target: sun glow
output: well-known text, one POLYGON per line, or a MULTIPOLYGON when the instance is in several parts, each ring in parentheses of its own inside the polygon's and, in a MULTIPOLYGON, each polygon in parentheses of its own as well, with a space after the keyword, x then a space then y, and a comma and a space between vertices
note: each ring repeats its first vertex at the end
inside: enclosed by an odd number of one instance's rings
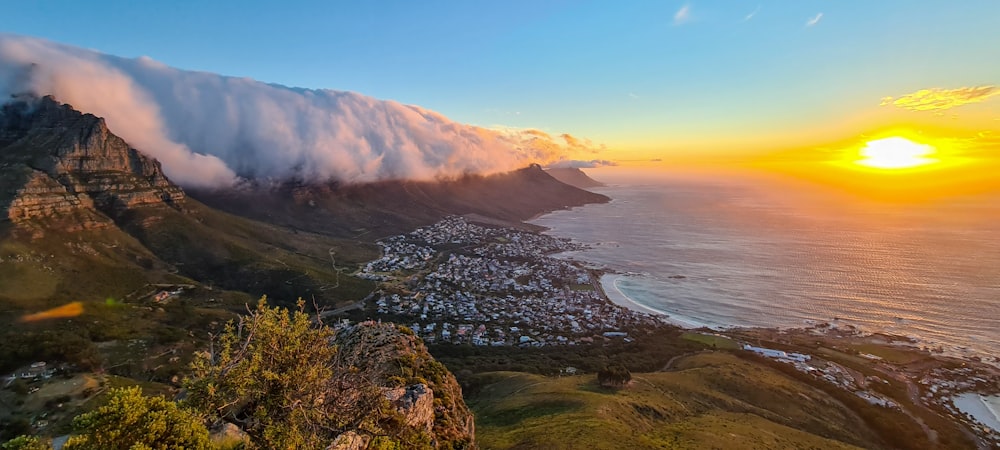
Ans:
POLYGON ((910 168, 938 162, 938 159, 927 157, 935 153, 935 148, 930 145, 917 143, 905 138, 896 136, 869 141, 860 151, 862 158, 855 163, 872 168, 892 170, 910 168))

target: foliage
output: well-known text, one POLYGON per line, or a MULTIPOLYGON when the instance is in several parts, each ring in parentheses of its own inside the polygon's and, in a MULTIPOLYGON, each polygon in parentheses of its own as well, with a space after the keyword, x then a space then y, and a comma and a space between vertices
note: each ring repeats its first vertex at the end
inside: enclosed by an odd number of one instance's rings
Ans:
POLYGON ((389 436, 393 430, 386 430, 393 414, 377 383, 382 377, 376 370, 360 368, 365 349, 355 346, 348 352, 341 352, 331 343, 336 333, 330 328, 309 318, 300 299, 297 312, 267 305, 266 299, 262 298, 253 312, 227 325, 225 332, 214 341, 210 350, 196 356, 192 364, 192 377, 185 382, 189 395, 186 402, 210 420, 224 420, 239 424, 249 435, 253 444, 265 448, 323 448, 345 430, 373 436, 389 436))
POLYGON ((21 365, 39 360, 58 361, 64 361, 73 364, 82 369, 87 370, 99 367, 101 359, 96 347, 90 340, 86 330, 74 329, 55 329, 41 330, 24 327, 11 326, 3 332, 0 332, 0 370, 9 371, 21 365))
MULTIPOLYGON (((748 353, 736 353, 740 358, 766 366, 787 376, 808 384, 830 396, 849 408, 869 426, 892 448, 909 449, 931 448, 935 446, 923 432, 913 432, 919 425, 906 413, 898 409, 881 407, 870 403, 851 392, 822 380, 814 378, 797 370, 793 366, 748 353)), ((960 425, 928 410, 907 405, 907 392, 903 390, 889 395, 894 399, 901 402, 938 434, 937 448, 970 448, 974 445, 962 430, 960 425)))
POLYGON ((601 386, 610 387, 621 387, 627 385, 631 379, 631 373, 624 366, 618 365, 610 365, 597 373, 598 382, 601 386))
POLYGON ((21 435, 1 445, 0 446, 0 450, 50 450, 52 447, 41 441, 39 438, 32 436, 21 435))
POLYGON ((436 360, 442 362, 452 373, 504 371, 514 371, 534 373, 544 375, 557 375, 564 369, 571 366, 583 372, 595 373, 610 364, 620 364, 635 372, 650 372, 659 370, 674 356, 701 350, 704 348, 700 343, 678 338, 680 331, 669 327, 658 327, 647 330, 641 330, 633 334, 636 341, 629 343, 619 340, 572 346, 550 346, 522 348, 513 346, 482 346, 446 344, 429 345, 429 350, 436 360))
POLYGON ((472 381, 480 387, 472 393, 466 392, 466 400, 476 414, 476 441, 482 448, 503 449, 546 448, 626 449, 702 448, 819 448, 826 449, 887 448, 871 430, 847 408, 825 394, 765 367, 744 361, 726 352, 698 353, 676 361, 680 369, 669 372, 633 373, 633 380, 628 389, 601 389, 596 384, 594 375, 547 377, 523 373, 497 372, 473 375, 472 381))
POLYGON ((149 397, 143 396, 140 387, 130 387, 111 390, 108 404, 93 411, 81 415, 74 419, 73 425, 76 433, 63 448, 67 450, 112 449, 210 449, 209 434, 204 425, 195 414, 179 407, 176 403, 161 396, 149 397))

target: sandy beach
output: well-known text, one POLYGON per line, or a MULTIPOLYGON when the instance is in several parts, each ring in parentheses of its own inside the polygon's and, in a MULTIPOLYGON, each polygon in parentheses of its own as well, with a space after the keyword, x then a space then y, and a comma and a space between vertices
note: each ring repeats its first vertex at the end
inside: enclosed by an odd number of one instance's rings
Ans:
POLYGON ((599 281, 605 295, 612 303, 635 311, 653 314, 662 317, 665 322, 684 328, 696 328, 707 327, 707 325, 691 319, 670 314, 666 312, 641 304, 624 294, 618 286, 619 280, 627 276, 622 274, 605 274, 600 277, 599 281))

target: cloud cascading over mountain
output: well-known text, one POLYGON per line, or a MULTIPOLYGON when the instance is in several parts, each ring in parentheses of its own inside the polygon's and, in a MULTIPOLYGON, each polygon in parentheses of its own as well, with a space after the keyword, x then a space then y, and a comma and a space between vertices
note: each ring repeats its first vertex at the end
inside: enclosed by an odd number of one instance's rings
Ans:
POLYGON ((146 57, 128 59, 24 36, 0 34, 0 94, 3 98, 22 93, 52 96, 79 109, 105 118, 110 129, 132 145, 160 160, 167 175, 184 187, 220 187, 230 185, 239 177, 317 181, 367 182, 388 179, 430 179, 474 173, 493 173, 515 169, 533 162, 544 164, 566 158, 567 151, 576 151, 582 141, 569 135, 552 136, 535 130, 497 130, 457 123, 421 107, 376 99, 352 92, 290 88, 246 79, 172 68, 146 57))

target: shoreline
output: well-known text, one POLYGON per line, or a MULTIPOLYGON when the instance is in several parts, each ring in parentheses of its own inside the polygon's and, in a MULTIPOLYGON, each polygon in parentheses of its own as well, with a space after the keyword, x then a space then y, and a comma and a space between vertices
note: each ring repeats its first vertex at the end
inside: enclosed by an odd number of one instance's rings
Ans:
MULTIPOLYGON (((590 269, 592 282, 595 288, 605 299, 613 304, 636 312, 653 315, 663 323, 687 330, 707 329, 716 332, 751 332, 755 330, 772 331, 780 333, 795 332, 806 332, 822 330, 825 335, 828 331, 845 332, 852 336, 861 338, 878 337, 888 338, 889 342, 884 345, 895 347, 904 347, 910 350, 927 352, 928 356, 935 358, 954 359, 986 365, 1000 369, 1000 357, 991 358, 986 354, 975 352, 971 354, 966 352, 949 349, 944 351, 932 349, 934 342, 929 342, 920 337, 895 333, 891 330, 874 330, 835 318, 827 321, 816 319, 806 320, 803 324, 782 326, 711 325, 686 317, 664 311, 644 304, 630 297, 621 290, 617 282, 629 275, 575 257, 570 259, 581 265, 590 269)), ((553 254, 563 254, 568 252, 556 252, 553 254)))
POLYGON ((628 275, 615 273, 605 273, 598 278, 596 284, 600 286, 600 290, 606 299, 616 305, 626 308, 630 310, 654 315, 666 323, 685 329, 697 329, 699 328, 722 329, 718 327, 714 327, 686 318, 668 313, 664 311, 644 305, 626 295, 618 286, 618 281, 628 275))
POLYGON ((1000 433, 1000 417, 994 409, 991 403, 995 399, 1000 399, 1000 397, 976 392, 964 392, 953 397, 952 402, 960 411, 973 417, 977 422, 1000 433))
MULTIPOLYGON (((713 270, 702 270, 697 266, 687 267, 685 262, 644 260, 655 253, 643 251, 631 256, 629 249, 640 250, 652 245, 616 235, 615 221, 619 215, 636 210, 642 197, 630 190, 617 191, 615 186, 599 190, 602 194, 612 197, 611 203, 620 203, 620 207, 587 209, 594 205, 572 208, 580 212, 567 213, 559 211, 538 214, 528 221, 549 228, 542 233, 558 237, 570 237, 589 249, 573 253, 572 258, 591 266, 597 264, 605 266, 605 270, 625 274, 629 279, 601 278, 607 298, 614 303, 643 313, 666 314, 681 321, 683 327, 697 327, 699 322, 717 330, 748 328, 802 329, 824 324, 837 328, 854 329, 866 334, 889 334, 908 338, 913 346, 927 349, 937 355, 966 359, 989 361, 1000 368, 1000 359, 993 350, 997 343, 995 331, 978 315, 966 316, 965 306, 959 316, 977 319, 968 334, 954 333, 956 316, 943 313, 940 307, 925 314, 911 310, 910 301, 921 301, 926 297, 937 307, 947 293, 931 289, 924 296, 924 288, 906 288, 907 300, 902 303, 878 296, 856 303, 836 299, 849 298, 854 286, 836 287, 821 279, 815 283, 807 279, 796 285, 794 292, 769 283, 761 289, 750 283, 745 296, 737 283, 718 284, 712 277, 713 270), (780 299, 791 304, 786 309, 765 294, 772 291, 781 293, 780 299), (688 269, 686 283, 668 279, 688 269), (634 299, 618 295, 614 285, 616 281, 634 299), (669 288, 678 284, 677 298, 669 288), (712 303, 700 302, 698 297, 709 298, 712 303), (691 317, 674 317, 677 312, 691 317)), ((749 275, 733 271, 731 280, 743 281, 749 275)), ((754 283, 768 279, 750 278, 754 283)))
MULTIPOLYGON (((871 380, 894 385, 907 395, 889 396, 889 404, 896 404, 915 420, 915 424, 924 425, 911 411, 932 413, 952 422, 979 448, 985 448, 986 443, 999 443, 1000 421, 997 412, 1000 396, 996 395, 995 383, 1000 375, 1000 358, 948 352, 928 348, 924 339, 896 333, 891 329, 873 330, 853 324, 836 317, 831 321, 807 320, 800 326, 711 326, 646 305, 627 295, 619 283, 627 277, 639 275, 631 272, 619 272, 576 254, 570 260, 580 267, 589 269, 592 285, 606 301, 635 313, 650 315, 666 326, 674 326, 687 331, 702 329, 703 334, 719 334, 737 342, 750 342, 773 351, 801 353, 827 367, 850 374, 847 392, 869 393, 871 380), (975 419, 971 423, 966 413, 975 419)), ((649 302, 659 305, 658 291, 650 291, 649 302)), ((583 242, 591 250, 594 244, 583 242)), ((811 373, 817 370, 806 366, 811 373)), ((925 425, 924 431, 931 435, 925 425)))

